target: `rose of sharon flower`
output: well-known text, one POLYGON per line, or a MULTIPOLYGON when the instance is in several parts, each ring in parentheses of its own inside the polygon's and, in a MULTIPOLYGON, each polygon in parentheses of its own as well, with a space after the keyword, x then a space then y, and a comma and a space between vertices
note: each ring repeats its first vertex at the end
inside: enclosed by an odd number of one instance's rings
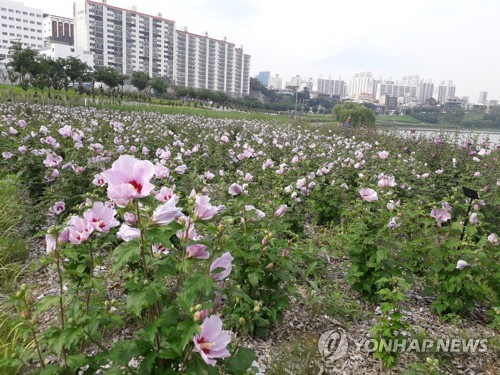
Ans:
POLYGON ((189 258, 202 259, 208 259, 209 255, 208 251, 206 251, 207 247, 206 245, 200 244, 196 244, 188 246, 187 246, 186 250, 189 258))
POLYGON ((477 217, 477 212, 476 214, 475 212, 470 215, 470 219, 469 220, 471 224, 479 224, 479 221, 477 217))
POLYGON ((205 195, 197 195, 195 201, 195 218, 201 220, 209 220, 213 218, 219 211, 218 207, 214 206, 210 204, 210 198, 205 195))
POLYGON ((388 222, 388 226, 390 229, 394 229, 399 227, 400 225, 399 221, 399 217, 395 216, 396 217, 391 218, 389 224, 388 222))
POLYGON ((430 214, 436 221, 439 226, 442 222, 445 222, 451 219, 451 215, 450 214, 447 210, 443 209, 433 209, 430 214))
POLYGON ((46 251, 48 255, 56 250, 56 240, 51 234, 47 234, 45 235, 46 245, 46 251))
POLYGON ((122 155, 113 163, 112 168, 101 173, 108 183, 108 198, 114 201, 119 206, 124 208, 131 199, 148 196, 154 187, 150 182, 151 179, 155 173, 154 165, 149 161, 145 161, 139 160, 129 155, 122 155))
POLYGON ((232 268, 232 264, 233 258, 229 252, 225 252, 222 256, 218 258, 213 261, 210 267, 210 271, 213 278, 218 281, 222 281, 230 275, 232 268), (217 269, 221 269, 222 267, 222 271, 214 273, 212 272, 217 269))
POLYGON ((389 152, 384 150, 384 151, 379 152, 378 154, 381 159, 385 159, 389 156, 389 152))
POLYGON ((118 238, 123 240, 123 241, 127 242, 133 239, 141 237, 140 236, 140 230, 136 228, 130 227, 130 226, 126 224, 122 224, 118 232, 117 231, 117 236, 118 238))
POLYGON ((77 216, 72 216, 68 222, 69 226, 68 225, 69 233, 69 238, 70 242, 76 245, 80 244, 86 240, 87 240, 90 235, 94 229, 90 224, 85 218, 81 218, 77 216))
POLYGON ((282 217, 284 215, 288 208, 287 205, 280 205, 276 211, 275 211, 274 215, 277 217, 282 217))
POLYGON ((368 188, 361 188, 360 190, 360 194, 363 200, 367 201, 368 202, 372 202, 378 200, 377 192, 375 190, 368 188))
POLYGON ((206 363, 212 366, 216 366, 216 358, 225 358, 231 356, 226 346, 230 343, 231 339, 230 334, 222 329, 223 327, 221 319, 217 315, 212 315, 204 320, 201 326, 201 333, 194 336, 193 341, 195 346, 194 350, 198 352, 206 363))
POLYGON ((467 266, 468 264, 467 262, 463 260, 460 260, 457 262, 456 269, 460 270, 467 266))
POLYGON ((95 202, 92 209, 87 210, 83 215, 84 217, 96 231, 103 233, 108 233, 111 228, 116 227, 120 225, 119 221, 114 217, 117 211, 107 206, 102 202, 95 202))
POLYGON ((498 245, 500 241, 499 240, 499 239, 495 233, 491 233, 487 238, 490 243, 494 246, 498 245))
POLYGON ((52 208, 54 213, 57 215, 61 214, 65 209, 65 205, 64 201, 57 201, 52 208))
POLYGON ((178 198, 174 195, 168 202, 164 204, 159 206, 153 211, 152 218, 153 222, 160 225, 168 225, 178 217, 182 215, 182 209, 175 206, 178 200, 178 198))
POLYGON ((236 196, 239 195, 243 193, 243 187, 236 183, 234 183, 229 187, 228 191, 230 195, 236 196))

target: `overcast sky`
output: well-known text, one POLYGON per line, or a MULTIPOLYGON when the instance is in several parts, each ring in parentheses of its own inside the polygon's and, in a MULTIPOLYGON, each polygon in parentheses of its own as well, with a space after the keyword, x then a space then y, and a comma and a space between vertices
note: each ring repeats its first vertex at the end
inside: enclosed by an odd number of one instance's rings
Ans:
MULTIPOLYGON (((296 75, 306 78, 330 77, 348 81, 355 72, 371 71, 374 77, 401 79, 403 75, 419 74, 421 78, 431 79, 434 84, 444 80, 454 80, 457 96, 469 96, 471 102, 478 102, 479 91, 488 91, 488 99, 500 99, 500 0, 337 0, 309 0, 305 1, 281 0, 107 0, 107 4, 127 8, 136 5, 139 12, 150 14, 161 12, 164 18, 176 21, 176 28, 188 27, 189 32, 200 34, 207 31, 210 37, 225 38, 238 46, 243 45, 244 53, 251 55, 251 75, 255 76, 260 71, 270 71, 272 75, 278 74, 286 80, 296 75)), ((18 0, 29 6, 41 8, 44 12, 72 18, 73 0, 18 0)))

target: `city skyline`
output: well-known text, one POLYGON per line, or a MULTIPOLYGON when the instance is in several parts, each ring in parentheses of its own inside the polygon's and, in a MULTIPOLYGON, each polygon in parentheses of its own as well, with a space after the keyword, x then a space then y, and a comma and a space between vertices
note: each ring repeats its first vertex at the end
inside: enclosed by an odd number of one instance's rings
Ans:
MULTIPOLYGON (((282 0, 270 2, 262 0, 193 0, 175 1, 170 4, 143 0, 139 2, 130 0, 108 0, 107 4, 129 9, 135 5, 138 11, 147 14, 162 13, 162 17, 175 21, 178 29, 187 27, 189 32, 199 34, 207 32, 210 37, 220 39, 226 37, 237 45, 243 45, 244 49, 252 58, 250 75, 254 76, 261 71, 270 71, 272 75, 280 74, 284 82, 299 74, 302 78, 341 78, 347 82, 356 72, 371 71, 374 77, 397 80, 403 76, 416 74, 425 79, 437 83, 443 80, 453 80, 457 87, 456 96, 468 96, 472 102, 476 102, 481 91, 488 91, 488 99, 500 99, 500 75, 497 67, 500 61, 500 50, 494 48, 496 39, 500 32, 500 25, 495 18, 500 12, 500 2, 493 0, 477 0, 472 7, 466 0, 444 0, 437 2, 429 0, 401 5, 397 0, 388 0, 376 2, 359 0, 343 4, 331 4, 327 1, 313 0, 299 6, 282 0)), ((46 1, 42 3, 34 0, 20 0, 27 6, 41 8, 44 12, 61 16, 72 17, 73 0, 46 1)))

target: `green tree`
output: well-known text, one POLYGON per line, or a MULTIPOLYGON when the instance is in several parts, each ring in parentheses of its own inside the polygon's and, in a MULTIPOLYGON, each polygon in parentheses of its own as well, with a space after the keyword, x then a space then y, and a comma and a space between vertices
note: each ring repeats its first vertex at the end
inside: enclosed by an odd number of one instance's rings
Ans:
POLYGON ((341 105, 337 105, 333 108, 332 113, 334 120, 340 122, 345 122, 350 115, 351 117, 351 123, 353 127, 366 126, 374 126, 375 122, 375 116, 371 110, 360 104, 351 102, 347 102, 341 105))
POLYGON ((168 88, 167 81, 165 77, 157 77, 152 80, 151 86, 154 91, 156 95, 160 95, 166 92, 168 88))
MULTIPOLYGON (((67 92, 70 81, 74 86, 75 82, 79 83, 78 84, 78 89, 81 94, 83 91, 83 84, 88 78, 91 68, 88 64, 75 57, 70 57, 62 59, 62 61, 67 79, 65 83, 65 89, 67 92)), ((76 92, 76 86, 75 89, 76 92)))
POLYGON ((24 49, 21 42, 14 42, 9 48, 9 52, 10 62, 5 66, 12 68, 18 75, 20 81, 20 85, 23 89, 23 90, 27 91, 31 78, 36 75, 37 64, 37 60, 38 52, 30 48, 24 49))
POLYGON ((127 76, 122 74, 116 70, 112 67, 103 67, 95 71, 94 75, 97 82, 101 82, 100 88, 101 92, 101 97, 104 92, 103 84, 107 86, 112 96, 116 98, 118 93, 117 86, 123 86, 127 76))
POLYGON ((144 91, 147 87, 150 82, 150 77, 148 73, 147 72, 139 71, 135 71, 132 73, 131 84, 140 91, 144 91))

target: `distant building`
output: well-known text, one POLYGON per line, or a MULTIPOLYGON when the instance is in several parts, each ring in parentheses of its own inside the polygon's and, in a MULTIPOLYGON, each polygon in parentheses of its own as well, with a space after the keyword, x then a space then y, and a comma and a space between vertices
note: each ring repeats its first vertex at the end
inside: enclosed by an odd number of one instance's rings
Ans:
POLYGON ((385 95, 382 95, 379 100, 379 104, 385 108, 385 111, 389 111, 396 110, 398 105, 398 102, 397 97, 393 97, 385 95))
POLYGON ((455 93, 456 89, 455 85, 453 85, 453 81, 441 81, 441 83, 440 84, 435 86, 434 89, 433 97, 437 102, 444 105, 448 97, 455 97, 455 93))
POLYGON ((21 42, 24 48, 38 49, 44 47, 43 38, 43 12, 41 9, 26 7, 23 3, 6 0, 0 0, 0 13, 1 17, 0 30, 0 58, 6 58, 8 55, 8 50, 13 42, 21 42))
POLYGON ((488 106, 490 107, 494 107, 498 106, 498 100, 490 100, 488 106))
POLYGON ((484 91, 481 91, 479 94, 478 104, 485 105, 489 104, 487 102, 487 100, 488 92, 484 91))
POLYGON ((374 84, 374 80, 371 72, 364 72, 360 73, 356 73, 351 79, 347 90, 350 97, 354 97, 358 94, 365 93, 371 94, 373 98, 375 89, 374 84))
POLYGON ((279 75, 280 74, 277 74, 273 77, 269 77, 269 81, 268 86, 269 89, 277 90, 281 90, 283 88, 283 84, 282 79, 279 75))
POLYGON ((444 104, 444 108, 447 109, 452 109, 461 108, 462 106, 462 99, 458 97, 451 96, 447 98, 444 104))
POLYGON ((88 65, 89 67, 93 68, 94 61, 92 53, 90 51, 86 51, 79 47, 71 45, 60 43, 48 43, 47 45, 39 50, 39 53, 53 59, 73 57, 77 58, 88 65))
POLYGON ((465 110, 469 110, 469 97, 467 96, 465 96, 461 98, 461 107, 465 110))
POLYGON ((355 100, 363 102, 373 102, 373 94, 369 93, 359 93, 354 96, 355 100))
POLYGON ((200 88, 223 92, 229 95, 236 96, 248 95, 250 82, 250 55, 244 54, 242 47, 236 47, 234 43, 208 37, 207 33, 201 35, 190 33, 186 29, 176 30, 174 21, 162 17, 161 13, 150 15, 138 12, 136 7, 129 9, 108 5, 105 0, 101 2, 90 0, 79 0, 74 4, 75 28, 75 45, 93 53, 95 68, 110 66, 120 72, 129 76, 135 71, 143 71, 154 77, 167 77, 173 84, 185 87, 200 88))
POLYGON ((336 80, 332 80, 331 78, 323 79, 321 75, 317 80, 317 92, 320 94, 337 95, 342 98, 346 96, 346 82, 340 79, 336 80))
POLYGON ((259 72, 259 74, 254 78, 258 80, 263 86, 267 87, 269 86, 270 72, 268 71, 262 71, 264 72, 259 72))
POLYGON ((74 44, 74 20, 70 18, 61 17, 53 15, 45 15, 43 21, 43 38, 45 43, 62 43, 72 45, 74 44))
POLYGON ((434 85, 431 81, 427 82, 426 83, 423 79, 417 87, 417 91, 416 93, 418 100, 418 102, 422 105, 426 104, 433 96, 434 89, 434 85))

